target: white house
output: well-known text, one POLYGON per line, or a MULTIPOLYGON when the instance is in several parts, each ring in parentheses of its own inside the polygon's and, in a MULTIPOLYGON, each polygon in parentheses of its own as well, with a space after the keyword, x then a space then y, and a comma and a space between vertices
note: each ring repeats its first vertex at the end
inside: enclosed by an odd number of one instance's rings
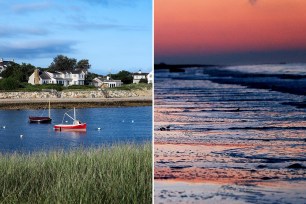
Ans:
POLYGON ((153 76, 154 78, 152 70, 147 76, 148 83, 151 84, 153 83, 153 76))
POLYGON ((120 80, 115 80, 111 79, 108 75, 107 77, 97 77, 93 79, 93 85, 96 87, 106 88, 119 87, 122 85, 122 81, 120 80))
POLYGON ((142 73, 140 69, 139 72, 133 74, 133 83, 139 84, 137 83, 139 83, 141 79, 146 79, 148 84, 153 83, 153 74, 152 70, 150 73, 142 73))
POLYGON ((14 62, 14 60, 3 60, 3 58, 1 58, 0 61, 0 73, 6 69, 8 65, 12 62, 14 62))
POLYGON ((77 69, 72 71, 60 72, 56 72, 40 71, 37 68, 29 78, 28 83, 33 84, 31 85, 44 84, 62 84, 63 86, 78 85, 84 85, 85 79, 87 72, 87 70, 77 69))
POLYGON ((133 74, 133 83, 139 84, 137 83, 139 83, 141 79, 147 79, 147 77, 148 73, 142 73, 140 69, 139 72, 133 74))

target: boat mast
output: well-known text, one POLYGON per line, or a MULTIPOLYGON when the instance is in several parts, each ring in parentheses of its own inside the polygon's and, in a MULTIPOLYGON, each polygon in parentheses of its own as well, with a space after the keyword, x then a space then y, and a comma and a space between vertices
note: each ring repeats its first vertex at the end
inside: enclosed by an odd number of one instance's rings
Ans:
POLYGON ((50 99, 49 101, 49 119, 51 115, 50 112, 50 99))
POLYGON ((75 107, 74 108, 74 122, 76 119, 75 107))

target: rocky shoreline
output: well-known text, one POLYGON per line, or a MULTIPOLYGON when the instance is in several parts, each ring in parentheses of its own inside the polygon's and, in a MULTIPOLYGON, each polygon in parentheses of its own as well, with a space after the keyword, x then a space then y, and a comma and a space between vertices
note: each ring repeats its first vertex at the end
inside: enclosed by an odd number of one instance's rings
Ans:
POLYGON ((108 89, 104 90, 75 90, 63 91, 49 90, 30 92, 0 92, 0 100, 3 99, 49 99, 66 98, 64 99, 71 98, 126 98, 135 97, 148 96, 152 96, 152 89, 147 89, 125 90, 119 90, 108 89))
POLYGON ((4 92, 0 93, 0 109, 9 109, 13 110, 24 109, 41 109, 46 108, 49 101, 51 102, 51 108, 74 108, 72 107, 81 108, 108 107, 114 107, 137 106, 152 106, 152 89, 146 89, 144 90, 134 90, 130 91, 126 90, 90 91, 80 91, 46 92, 4 92))

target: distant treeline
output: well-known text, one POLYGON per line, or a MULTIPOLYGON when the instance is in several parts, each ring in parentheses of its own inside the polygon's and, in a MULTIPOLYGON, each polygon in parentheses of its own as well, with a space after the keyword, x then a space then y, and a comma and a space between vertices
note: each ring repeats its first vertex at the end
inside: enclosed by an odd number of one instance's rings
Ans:
MULTIPOLYGON (((25 88, 30 85, 27 84, 29 78, 35 69, 39 69, 43 71, 62 71, 60 72, 68 71, 72 71, 76 69, 85 69, 89 70, 91 66, 88 59, 83 59, 78 61, 74 58, 69 58, 63 55, 57 55, 53 60, 48 68, 36 67, 31 64, 22 63, 20 64, 14 62, 10 62, 4 71, 0 72, 0 77, 3 77, 0 81, 0 90, 15 90, 21 88, 25 88)), ((115 74, 109 74, 110 78, 117 80, 121 80, 125 84, 129 84, 133 82, 133 73, 123 70, 115 74)), ((96 77, 98 77, 102 75, 100 75, 90 72, 86 75, 85 84, 89 85, 88 84, 96 77)))

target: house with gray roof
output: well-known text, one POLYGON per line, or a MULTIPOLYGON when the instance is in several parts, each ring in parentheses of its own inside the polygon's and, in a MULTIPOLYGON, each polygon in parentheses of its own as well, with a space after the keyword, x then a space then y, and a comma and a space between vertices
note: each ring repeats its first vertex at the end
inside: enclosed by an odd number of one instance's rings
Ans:
POLYGON ((104 77, 97 77, 92 80, 92 82, 95 87, 104 88, 120 87, 122 85, 122 81, 120 80, 114 80, 108 76, 104 77))
POLYGON ((53 71, 43 71, 36 69, 33 73, 29 78, 28 83, 29 83, 33 85, 42 84, 60 84, 64 86, 77 85, 84 85, 85 79, 87 74, 87 70, 79 69, 75 69, 77 70, 63 72, 53 71))

